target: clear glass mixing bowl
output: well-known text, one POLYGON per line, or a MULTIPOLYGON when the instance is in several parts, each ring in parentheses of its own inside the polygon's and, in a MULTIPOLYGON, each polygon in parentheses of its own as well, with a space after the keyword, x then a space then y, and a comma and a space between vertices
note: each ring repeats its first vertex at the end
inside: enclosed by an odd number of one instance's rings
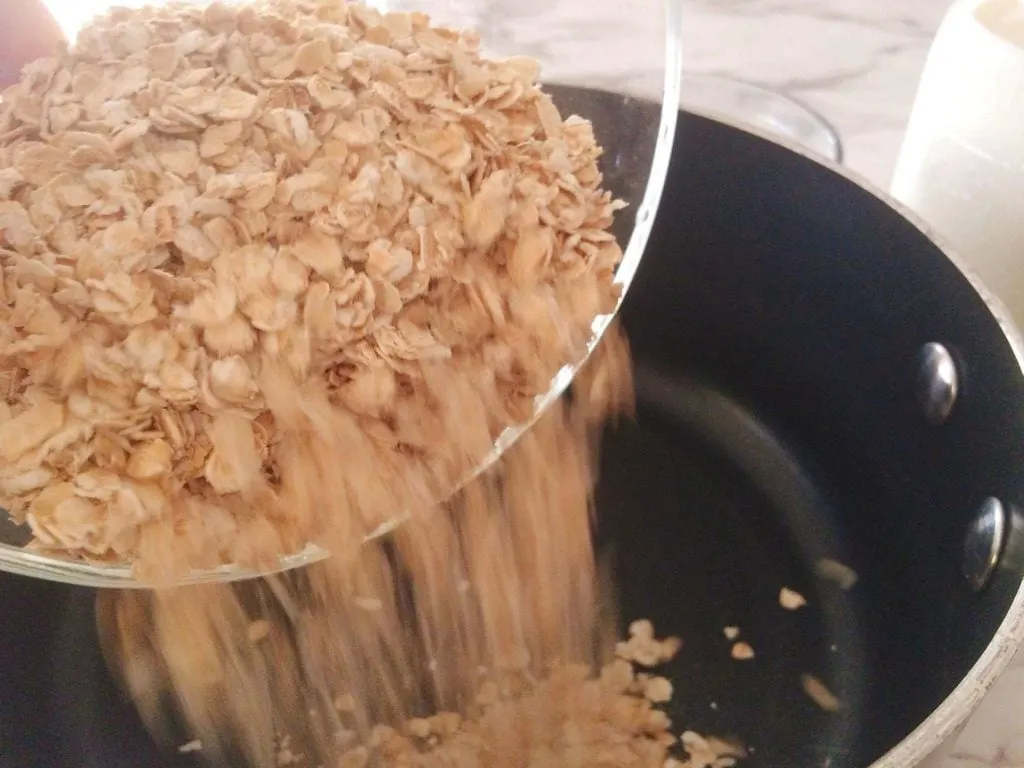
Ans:
MULTIPOLYGON (((478 29, 485 52, 498 56, 528 55, 541 61, 543 80, 565 116, 574 113, 590 120, 605 154, 601 162, 607 188, 630 205, 617 220, 616 233, 626 254, 615 279, 625 289, 631 281, 648 240, 665 179, 675 131, 681 72, 679 41, 681 0, 380 0, 368 3, 383 11, 421 11, 447 26, 478 29)), ((134 579, 130 566, 66 560, 22 548, 31 535, 24 529, 0 517, 0 570, 88 586, 126 587, 145 586, 134 579)), ((153 3, 140 0, 43 0, 69 40, 96 14, 113 5, 135 7, 153 3)), ((227 581, 259 575, 233 566, 191 574, 184 582, 227 581)), ((565 367, 553 380, 551 390, 537 401, 537 414, 561 395, 582 361, 565 367)), ((280 559, 280 570, 301 566, 326 556, 324 551, 312 545, 300 552, 280 559)), ((479 470, 489 465, 528 427, 529 423, 506 429, 479 470)), ((612 314, 594 321, 595 341, 609 324, 612 314)), ((399 514, 388 528, 402 521, 399 514)))
POLYGON ((838 131, 827 119, 807 105, 790 96, 737 79, 712 75, 684 73, 681 86, 681 103, 684 109, 762 133, 771 138, 777 138, 836 163, 843 161, 843 147, 838 131))

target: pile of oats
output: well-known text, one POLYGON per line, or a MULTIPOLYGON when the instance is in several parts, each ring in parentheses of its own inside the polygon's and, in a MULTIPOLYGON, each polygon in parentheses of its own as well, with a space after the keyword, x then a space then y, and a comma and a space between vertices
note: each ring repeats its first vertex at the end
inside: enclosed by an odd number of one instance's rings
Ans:
POLYGON ((614 307, 613 273, 622 252, 608 229, 620 204, 601 188, 597 143, 587 120, 563 116, 538 86, 538 64, 526 58, 487 61, 474 34, 433 27, 424 14, 384 14, 346 0, 262 0, 254 3, 113 10, 84 29, 69 52, 31 64, 0 101, 0 502, 34 533, 34 546, 72 557, 134 563, 141 577, 156 578, 229 562, 261 566, 312 541, 329 546, 355 540, 401 510, 445 493, 486 452, 501 429, 526 417, 558 368, 583 350, 594 317, 614 307))
MULTIPOLYGON (((720 768, 733 765, 740 752, 715 753, 709 760, 702 752, 695 755, 671 733, 671 721, 661 706, 666 704, 673 688, 668 680, 643 670, 642 665, 619 659, 604 666, 596 676, 586 665, 557 665, 542 680, 510 679, 503 686, 491 680, 483 684, 476 702, 467 714, 445 713, 410 720, 396 728, 379 726, 372 730, 368 742, 345 750, 337 764, 341 768, 365 768, 369 766, 424 768, 507 766, 517 768, 563 768, 568 765, 595 768, 720 768)), ((279 753, 279 765, 309 766, 308 762, 289 750, 279 753)))
MULTIPOLYGON (((281 768, 310 768, 326 764, 342 768, 482 768, 499 765, 514 768, 563 768, 570 765, 597 768, 731 768, 748 755, 740 744, 687 731, 675 731, 665 708, 670 706, 674 687, 668 679, 652 672, 645 653, 643 659, 619 656, 596 671, 586 664, 555 663, 539 678, 523 668, 494 675, 492 670, 478 670, 482 681, 472 701, 461 712, 446 711, 410 718, 392 725, 366 724, 364 704, 348 693, 331 699, 333 731, 327 748, 306 732, 300 742, 287 733, 276 735, 270 755, 256 765, 274 763, 281 768)), ((656 639, 649 621, 641 620, 630 625, 630 639, 619 645, 657 648, 657 666, 671 661, 682 646, 678 638, 656 639)), ((203 751, 203 740, 194 739, 177 747, 179 752, 203 751)), ((219 765, 223 755, 219 752, 205 755, 219 765)))
MULTIPOLYGON (((541 680, 523 674, 506 674, 500 681, 486 680, 466 713, 443 712, 427 717, 412 718, 396 727, 374 726, 365 742, 345 749, 337 762, 338 768, 365 768, 372 765, 384 768, 478 768, 500 765, 512 768, 564 768, 571 765, 592 768, 731 768, 748 755, 742 745, 688 731, 673 735, 673 723, 664 708, 670 705, 674 687, 667 678, 650 672, 652 668, 673 660, 682 645, 678 637, 658 639, 649 620, 639 620, 629 625, 629 639, 619 643, 619 657, 601 667, 597 674, 585 664, 555 664, 541 680), (641 650, 637 656, 620 654, 628 648, 641 650)), ((305 754, 296 752, 288 735, 278 739, 277 762, 280 767, 309 768, 310 762, 305 754)), ((338 701, 340 717, 352 716, 351 701, 338 701)), ((353 737, 356 731, 344 731, 339 743, 353 737)))

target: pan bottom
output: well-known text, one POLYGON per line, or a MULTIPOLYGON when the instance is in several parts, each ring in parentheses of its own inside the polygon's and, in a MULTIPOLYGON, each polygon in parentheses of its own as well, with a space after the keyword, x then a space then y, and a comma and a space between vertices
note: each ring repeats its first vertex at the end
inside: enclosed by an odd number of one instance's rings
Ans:
POLYGON ((868 665, 860 629, 857 589, 846 591, 816 576, 815 565, 822 557, 847 562, 838 507, 818 481, 816 470, 751 413, 723 392, 688 377, 669 375, 640 364, 636 376, 638 407, 637 422, 625 422, 610 430, 605 440, 597 499, 600 542, 611 551, 623 622, 649 617, 660 634, 679 634, 685 645, 667 672, 676 689, 671 715, 675 727, 731 738, 745 745, 751 756, 742 764, 755 768, 864 766, 878 755, 863 733, 864 682, 868 665), (827 713, 808 696, 801 683, 811 674, 842 700, 839 713, 827 713), (725 627, 739 627, 739 639, 754 648, 754 659, 733 660, 725 627), (781 588, 796 590, 807 599, 807 606, 792 612, 780 606, 781 588))

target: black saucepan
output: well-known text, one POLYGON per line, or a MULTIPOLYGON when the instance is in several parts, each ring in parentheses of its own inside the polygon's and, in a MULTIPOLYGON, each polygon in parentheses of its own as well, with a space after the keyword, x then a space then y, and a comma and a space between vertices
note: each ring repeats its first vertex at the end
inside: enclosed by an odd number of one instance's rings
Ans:
MULTIPOLYGON (((672 671, 677 684, 675 725, 738 738, 751 749, 750 768, 835 768, 915 764, 961 722, 1023 634, 1021 574, 1010 567, 1020 548, 1015 505, 1024 500, 1024 381, 1016 349, 982 297, 937 245, 892 207, 835 171, 764 139, 695 115, 684 114, 657 228, 623 312, 635 355, 639 409, 637 422, 620 425, 606 440, 598 499, 600 538, 613 555, 625 620, 649 616, 661 631, 682 634, 686 643, 672 671), (801 688, 805 674, 815 675, 844 702, 838 714, 822 710, 801 688), (847 564, 859 577, 850 590, 820 576, 817 564, 825 558, 847 564), (737 625, 757 654, 750 662, 733 661, 722 628, 737 625), (797 613, 781 609, 778 597, 783 586, 804 594, 810 605, 797 613)), ((95 637, 92 590, 0 576, 0 767, 5 768, 149 768, 194 765, 192 756, 160 753, 107 675, 95 637)))

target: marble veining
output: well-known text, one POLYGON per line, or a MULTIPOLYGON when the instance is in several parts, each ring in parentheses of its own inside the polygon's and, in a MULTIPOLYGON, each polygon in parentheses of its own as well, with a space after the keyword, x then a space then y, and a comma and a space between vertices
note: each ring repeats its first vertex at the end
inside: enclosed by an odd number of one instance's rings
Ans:
POLYGON ((945 12, 946 3, 927 0, 684 0, 684 67, 690 71, 733 76, 798 97, 821 112, 837 126, 846 148, 847 165, 878 186, 887 187, 930 43, 945 12))

